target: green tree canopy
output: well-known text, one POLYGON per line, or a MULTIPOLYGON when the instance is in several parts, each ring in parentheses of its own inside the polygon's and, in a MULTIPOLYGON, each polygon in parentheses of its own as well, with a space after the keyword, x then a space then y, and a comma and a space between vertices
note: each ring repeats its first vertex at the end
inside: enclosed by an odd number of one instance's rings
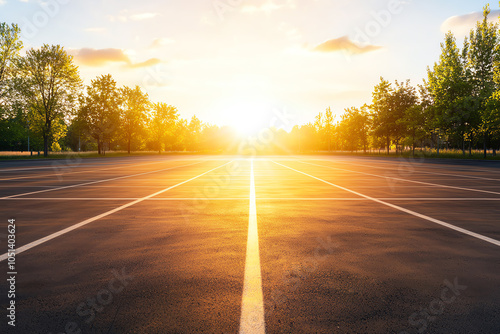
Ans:
POLYGON ((66 117, 70 115, 75 105, 81 84, 78 68, 73 62, 73 58, 59 45, 44 45, 40 48, 28 50, 26 56, 17 61, 18 74, 15 79, 15 86, 22 97, 22 101, 31 114, 31 123, 42 136, 44 143, 44 156, 47 156, 51 141, 60 137, 61 128, 54 124, 63 124, 66 117))
POLYGON ((97 141, 99 154, 104 153, 104 141, 110 139, 115 136, 119 127, 120 118, 120 107, 122 100, 120 93, 112 76, 110 74, 100 76, 93 80, 86 90, 86 95, 80 96, 80 108, 78 118, 93 138, 97 141))
POLYGON ((9 25, 3 22, 0 25, 0 87, 2 87, 7 79, 8 79, 12 76, 14 69, 13 63, 19 56, 19 52, 22 48, 23 44, 20 40, 20 28, 15 24, 9 25))
POLYGON ((152 105, 151 120, 151 128, 152 134, 158 146, 158 151, 161 152, 165 147, 165 137, 173 135, 174 128, 179 117, 178 110, 173 106, 169 105, 165 103, 156 103, 152 105))
POLYGON ((137 86, 133 89, 126 87, 122 88, 121 91, 123 101, 123 105, 121 117, 121 122, 122 128, 127 144, 128 153, 130 154, 132 141, 137 135, 141 134, 144 129, 150 104, 148 95, 142 92, 141 87, 137 86))

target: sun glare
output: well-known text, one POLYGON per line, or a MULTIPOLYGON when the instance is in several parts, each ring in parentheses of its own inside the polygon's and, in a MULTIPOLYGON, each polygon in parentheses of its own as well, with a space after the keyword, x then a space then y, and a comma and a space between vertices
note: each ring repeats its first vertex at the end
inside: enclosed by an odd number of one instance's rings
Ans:
POLYGON ((257 136, 262 129, 270 126, 271 116, 271 108, 269 104, 262 101, 240 100, 233 103, 225 109, 224 114, 226 119, 226 123, 236 131, 240 136, 247 137, 257 136))

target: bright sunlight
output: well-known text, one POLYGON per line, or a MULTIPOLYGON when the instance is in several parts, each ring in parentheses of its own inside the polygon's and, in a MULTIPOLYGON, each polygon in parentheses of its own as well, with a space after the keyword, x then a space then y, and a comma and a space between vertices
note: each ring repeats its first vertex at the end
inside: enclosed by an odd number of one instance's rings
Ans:
POLYGON ((256 100, 251 97, 247 97, 245 98, 236 99, 227 104, 224 110, 225 123, 234 129, 241 137, 249 137, 256 136, 263 129, 270 126, 272 115, 272 111, 271 104, 263 100, 256 100))

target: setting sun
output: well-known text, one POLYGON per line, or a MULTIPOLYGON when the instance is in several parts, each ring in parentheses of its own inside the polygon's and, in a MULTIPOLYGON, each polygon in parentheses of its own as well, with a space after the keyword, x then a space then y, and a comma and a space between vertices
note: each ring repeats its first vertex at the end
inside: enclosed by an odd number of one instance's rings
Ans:
POLYGON ((271 107, 270 103, 260 100, 253 99, 252 97, 248 97, 232 101, 224 108, 223 118, 224 116, 223 122, 232 127, 241 137, 249 137, 256 136, 262 129, 270 126, 270 121, 272 117, 271 107))

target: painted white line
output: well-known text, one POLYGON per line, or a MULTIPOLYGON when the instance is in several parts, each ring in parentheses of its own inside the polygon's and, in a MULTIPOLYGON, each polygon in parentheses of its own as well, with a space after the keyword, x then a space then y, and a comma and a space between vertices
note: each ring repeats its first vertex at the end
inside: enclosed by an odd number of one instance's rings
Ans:
MULTIPOLYGON (((170 187, 167 188, 160 191, 128 203, 99 215, 88 219, 79 223, 40 239, 35 241, 16 249, 16 253, 17 255, 37 246, 58 237, 81 227, 100 219, 108 216, 153 197, 159 195, 196 179, 215 170, 224 166, 232 162, 232 161, 227 163, 194 177, 170 187)), ((5 261, 8 257, 8 252, 0 256, 0 262, 5 261)))
POLYGON ((381 200, 368 196, 346 188, 332 183, 314 176, 279 163, 272 161, 276 164, 312 178, 335 187, 357 195, 361 197, 365 198, 384 205, 395 209, 423 219, 459 232, 473 237, 487 242, 500 247, 500 241, 495 239, 490 238, 474 232, 453 225, 433 218, 416 212, 381 200))
MULTIPOLYGON (((46 166, 42 167, 33 167, 25 168, 5 169, 0 169, 0 173, 10 172, 25 171, 37 170, 46 169, 54 169, 54 166, 46 166)), ((89 167, 88 163, 84 165, 67 166, 66 168, 82 168, 89 167)), ((62 161, 60 160, 54 160, 54 162, 58 161, 62 161)))
MULTIPOLYGON (((477 172, 496 173, 500 173, 497 167, 500 166, 500 161, 488 161, 492 166, 483 166, 486 168, 491 168, 489 169, 481 169, 476 166, 472 165, 460 165, 452 164, 452 162, 457 162, 461 160, 449 159, 444 158, 439 160, 445 162, 445 164, 441 164, 436 161, 435 165, 432 163, 433 159, 428 159, 429 163, 426 163, 426 168, 436 170, 441 170, 461 172, 477 172), (492 165, 497 163, 497 166, 492 165)), ((400 159, 396 160, 397 158, 393 157, 386 160, 377 159, 377 158, 366 159, 368 161, 374 162, 379 164, 394 165, 397 161, 401 161, 400 159)), ((404 161, 410 163, 419 164, 419 158, 414 158, 413 162, 409 162, 413 160, 403 158, 404 161)), ((358 159, 345 160, 341 161, 363 161, 364 159, 356 158, 358 159)), ((333 162, 333 160, 317 159, 310 159, 308 160, 329 161, 333 162)), ((467 162, 470 162, 474 160, 464 160, 467 162)), ((301 159, 298 156, 297 159, 301 159)))
MULTIPOLYGON (((16 177, 0 179, 0 181, 9 181, 23 179, 31 179, 35 178, 48 177, 66 175, 86 173, 100 171, 112 170, 115 169, 131 167, 131 166, 135 167, 153 164, 162 163, 163 161, 158 162, 153 162, 141 164, 128 164, 114 167, 106 168, 93 169, 81 171, 73 172, 66 172, 58 173, 50 174, 52 173, 47 174, 47 173, 43 174, 41 173, 33 175, 28 176, 16 177)), ((91 166, 60 166, 54 165, 49 168, 56 170, 62 170, 74 168, 80 168, 93 167, 91 166)), ((172 161, 179 161, 177 160, 169 160, 172 161)))
MULTIPOLYGON (((495 181, 500 182, 500 179, 492 178, 488 178, 475 176, 455 174, 444 173, 440 173, 424 171, 419 170, 415 168, 415 170, 411 172, 408 173, 411 174, 419 174, 417 173, 426 174, 449 176, 463 178, 476 179, 480 180, 495 181)), ((361 167, 366 167, 378 169, 383 169, 387 171, 387 169, 397 170, 400 168, 396 165, 395 167, 385 167, 369 165, 352 163, 341 161, 338 162, 340 163, 361 167)), ((413 169, 415 167, 405 161, 403 166, 407 166, 406 164, 410 165, 413 169)), ((316 160, 328 162, 332 162, 334 161, 328 160, 320 160, 318 159, 316 160)))
MULTIPOLYGON (((0 169, 0 173, 8 172, 21 171, 27 171, 45 169, 51 169, 55 168, 53 164, 59 163, 62 161, 67 161, 63 159, 56 159, 52 161, 50 166, 35 167, 19 168, 12 168, 0 169)), ((128 162, 117 162, 107 161, 106 163, 92 162, 83 162, 79 164, 76 164, 72 166, 68 165, 64 166, 64 168, 81 168, 101 166, 114 165, 118 163, 124 164, 128 162)))
MULTIPOLYGON (((10 198, 4 200, 17 201, 58 201, 62 202, 67 201, 97 201, 101 202, 108 201, 131 201, 140 199, 140 197, 128 198, 67 198, 63 197, 59 198, 52 198, 35 197, 31 198, 10 198)), ((257 199, 260 201, 337 201, 367 201, 370 199, 354 197, 353 198, 347 197, 339 198, 335 197, 327 198, 316 198, 312 197, 308 198, 286 197, 262 197, 257 199)), ((416 198, 407 197, 403 198, 375 198, 379 200, 394 201, 459 201, 500 201, 500 198, 416 198)), ((170 197, 166 198, 149 198, 145 201, 200 201, 198 202, 207 201, 234 201, 247 200, 251 199, 246 197, 222 198, 181 198, 170 197)))
POLYGON ((426 182, 411 180, 380 175, 345 169, 341 168, 322 165, 315 164, 301 161, 297 161, 302 163, 320 167, 338 170, 354 173, 366 175, 387 179, 400 181, 421 184, 436 187, 452 189, 469 191, 485 193, 491 194, 500 195, 500 192, 496 192, 490 191, 471 188, 458 187, 454 186, 449 186, 445 185, 426 182))
MULTIPOLYGON (((428 159, 427 168, 435 170, 444 170, 449 171, 451 170, 461 172, 461 171, 466 172, 476 171, 480 172, 493 173, 500 173, 498 169, 500 165, 500 161, 487 161, 490 166, 481 166, 479 167, 472 164, 466 165, 460 164, 464 162, 474 162, 474 160, 452 159, 445 159, 438 159, 445 163, 443 164, 438 162, 434 163, 432 159, 428 159), (453 164, 453 162, 460 162, 457 164, 453 164), (481 167, 488 168, 490 169, 484 169, 481 167)), ((386 160, 380 160, 376 162, 378 163, 391 165, 395 162, 386 160)), ((418 163, 419 158, 412 159, 418 163)), ((350 161, 356 161, 355 159, 350 161)), ((389 159, 394 159, 393 157, 389 159)))
POLYGON ((197 164, 203 163, 205 161, 200 161, 202 162, 198 162, 191 164, 185 165, 172 167, 164 169, 141 173, 137 174, 129 175, 108 179, 94 181, 66 186, 61 187, 42 190, 31 192, 13 195, 0 198, 2 200, 14 198, 18 197, 42 193, 53 191, 66 189, 88 185, 93 184, 105 182, 117 180, 134 177, 144 175, 165 171, 173 169, 185 167, 190 166, 197 164))
MULTIPOLYGON (((45 198, 19 198, 5 199, 12 201, 62 201, 60 202, 69 201, 122 201, 129 201, 141 199, 142 198, 45 198)), ((250 199, 246 197, 238 198, 180 198, 171 197, 167 198, 149 198, 144 200, 149 201, 209 201, 222 201, 229 200, 227 201, 238 200, 247 201, 250 199)))
POLYGON ((265 334, 264 306, 263 301, 262 282, 260 262, 258 234, 256 204, 255 184, 254 175, 254 163, 252 158, 251 163, 250 198, 249 223, 248 236, 246 254, 245 271, 243 292, 240 325, 240 329, 239 333, 244 334, 265 334))

